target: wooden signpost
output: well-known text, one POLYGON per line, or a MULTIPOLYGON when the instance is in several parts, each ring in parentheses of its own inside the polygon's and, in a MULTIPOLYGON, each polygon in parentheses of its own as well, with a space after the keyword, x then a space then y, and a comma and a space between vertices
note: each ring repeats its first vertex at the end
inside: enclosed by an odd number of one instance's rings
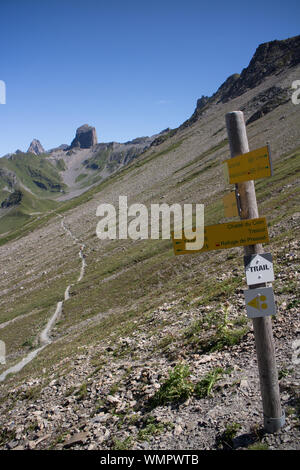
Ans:
MULTIPOLYGON (((271 318, 268 314, 267 316, 257 316, 252 319, 253 323, 258 364, 264 417, 264 427, 266 431, 272 433, 280 429, 285 424, 285 418, 281 408, 277 368, 276 365, 274 343, 272 329, 271 318)), ((241 162, 244 154, 249 155, 249 149, 244 116, 241 111, 234 111, 226 115, 226 123, 231 155, 233 162, 237 155, 241 162)), ((241 219, 255 219, 259 218, 254 183, 253 179, 240 179, 243 175, 235 175, 233 178, 236 185, 236 190, 239 194, 241 209, 241 219)), ((262 245, 258 242, 244 247, 245 256, 259 254, 263 253, 262 245)), ((263 304, 268 306, 268 302, 258 300, 266 296, 262 292, 257 300, 254 290, 250 303, 258 305, 259 309, 253 309, 264 311, 263 304)), ((266 288, 266 283, 251 284, 247 294, 253 290, 261 288, 266 288)), ((267 171, 271 172, 270 168, 264 168, 267 171)), ((270 166, 270 161, 265 166, 270 166)), ((252 176, 256 173, 251 173, 251 178, 252 176)))
POLYGON ((271 320, 271 316, 276 314, 276 309, 272 287, 267 287, 266 283, 274 280, 272 257, 270 253, 263 253, 262 243, 269 243, 266 219, 259 217, 254 184, 254 179, 264 178, 272 175, 272 166, 270 154, 270 149, 268 145, 250 152, 249 149, 243 113, 239 110, 226 114, 226 123, 231 155, 231 159, 226 160, 224 165, 225 177, 230 184, 235 184, 235 191, 223 197, 225 217, 234 217, 239 215, 241 220, 208 226, 204 227, 204 246, 199 250, 186 250, 186 243, 192 240, 186 238, 183 231, 172 235, 173 247, 175 255, 191 254, 240 246, 244 246, 244 258, 247 282, 249 289, 244 291, 248 318, 252 318, 253 324, 258 364, 264 417, 264 427, 266 431, 272 433, 280 429, 285 424, 285 417, 281 407, 271 320))

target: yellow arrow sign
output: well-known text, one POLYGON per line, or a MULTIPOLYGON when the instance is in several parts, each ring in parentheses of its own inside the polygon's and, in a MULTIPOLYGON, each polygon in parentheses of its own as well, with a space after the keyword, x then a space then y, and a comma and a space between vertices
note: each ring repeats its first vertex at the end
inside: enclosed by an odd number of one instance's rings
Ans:
POLYGON ((258 295, 258 296, 254 298, 249 302, 246 304, 248 305, 259 310, 263 310, 267 309, 268 306, 266 302, 266 296, 262 295, 258 295))
POLYGON ((246 304, 254 308, 259 309, 258 302, 258 298, 256 297, 249 302, 246 304))
POLYGON ((174 232, 171 233, 172 237, 173 247, 175 255, 190 254, 209 251, 256 244, 263 243, 268 243, 269 241, 266 219, 263 216, 262 218, 242 220, 237 222, 232 222, 221 224, 212 225, 204 227, 204 246, 199 250, 186 250, 186 242, 191 242, 191 240, 186 238, 182 231, 180 235, 181 238, 174 238, 174 232))
POLYGON ((230 184, 236 183, 268 177, 272 175, 272 165, 270 155, 269 146, 265 146, 252 151, 229 159, 225 161, 227 163, 229 179, 230 184))

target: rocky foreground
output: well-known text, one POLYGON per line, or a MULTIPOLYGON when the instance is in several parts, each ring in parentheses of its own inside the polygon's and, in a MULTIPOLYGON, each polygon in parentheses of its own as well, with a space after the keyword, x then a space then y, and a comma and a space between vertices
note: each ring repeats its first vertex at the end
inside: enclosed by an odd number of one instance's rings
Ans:
MULTIPOLYGON (((1 449, 120 449, 176 449, 280 449, 295 450, 300 448, 299 408, 300 410, 299 379, 299 303, 295 287, 299 282, 299 243, 294 241, 280 247, 275 254, 278 264, 284 268, 277 276, 276 293, 278 309, 277 317, 272 319, 282 403, 286 416, 286 426, 274 435, 264 433, 262 429, 263 419, 253 332, 250 321, 245 325, 239 340, 232 346, 223 341, 223 346, 203 354, 203 345, 213 344, 214 334, 218 334, 219 342, 224 338, 220 333, 230 332, 233 326, 244 312, 244 300, 241 288, 233 297, 231 307, 228 302, 222 306, 223 322, 221 326, 214 318, 214 305, 203 306, 194 301, 187 307, 179 301, 168 302, 149 314, 142 325, 137 322, 132 334, 115 340, 110 337, 93 347, 83 346, 76 357, 65 357, 44 376, 24 383, 5 394, 2 384, 1 441, 1 449), (155 333, 156 326, 166 324, 155 333), (201 334, 195 327, 201 323, 201 334), (203 334, 211 336, 207 342, 203 334)), ((224 273, 221 278, 230 277, 233 273, 224 273)))

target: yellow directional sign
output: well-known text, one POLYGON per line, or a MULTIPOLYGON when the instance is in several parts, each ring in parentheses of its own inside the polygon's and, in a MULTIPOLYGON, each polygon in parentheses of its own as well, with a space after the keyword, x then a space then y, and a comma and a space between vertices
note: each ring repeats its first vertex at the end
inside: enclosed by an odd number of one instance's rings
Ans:
POLYGON ((237 205, 236 196, 234 191, 227 194, 223 197, 224 211, 224 215, 229 218, 234 217, 239 215, 237 205))
POLYGON ((254 180, 271 176, 272 174, 272 166, 269 148, 269 146, 265 146, 255 150, 226 160, 228 171, 230 184, 237 183, 250 180, 254 180))
POLYGON ((190 254, 214 250, 225 249, 239 246, 243 246, 269 242, 269 240, 266 219, 264 217, 260 218, 243 220, 236 222, 232 222, 221 224, 212 225, 204 227, 204 246, 199 250, 186 250, 186 242, 190 242, 193 240, 186 238, 182 231, 180 235, 181 238, 174 238, 174 232, 171 233, 172 237, 173 247, 175 255, 190 254))
POLYGON ((263 287, 261 288, 245 290, 244 293, 246 303, 247 315, 249 318, 253 318, 267 316, 276 314, 276 309, 273 290, 272 287, 263 287))

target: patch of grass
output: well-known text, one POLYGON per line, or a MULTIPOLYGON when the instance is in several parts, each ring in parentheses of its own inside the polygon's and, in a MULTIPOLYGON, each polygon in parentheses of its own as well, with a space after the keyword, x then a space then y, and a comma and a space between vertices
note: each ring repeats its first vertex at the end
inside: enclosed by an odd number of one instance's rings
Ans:
POLYGON ((189 174, 184 178, 181 180, 177 182, 177 186, 179 186, 186 183, 191 181, 203 173, 220 165, 218 161, 210 161, 207 165, 197 169, 189 174))
POLYGON ((79 182, 88 176, 86 173, 82 173, 78 175, 75 180, 75 183, 78 183, 79 182))
POLYGON ((194 392, 197 398, 204 398, 210 396, 213 388, 216 383, 223 375, 226 371, 223 368, 217 367, 205 375, 200 381, 196 384, 194 392))
POLYGON ((20 398, 23 400, 33 400, 37 399, 40 395, 41 391, 41 385, 36 385, 38 386, 33 386, 29 388, 20 395, 20 398))
MULTIPOLYGON (((280 287, 278 285, 277 292, 276 290, 277 295, 284 294, 292 294, 297 291, 297 283, 292 281, 293 282, 287 283, 287 282, 280 287)), ((298 304, 299 300, 299 299, 296 299, 298 304)))
POLYGON ((56 167, 58 170, 59 171, 64 171, 66 170, 66 166, 65 162, 62 158, 56 161, 56 167))
POLYGON ((300 299, 298 298, 293 299, 291 302, 288 303, 287 308, 288 309, 297 308, 300 304, 300 299))
POLYGON ((149 442, 153 436, 158 435, 165 431, 167 429, 171 429, 174 427, 173 423, 164 423, 158 422, 156 418, 152 416, 147 416, 147 417, 145 421, 144 426, 141 430, 139 430, 137 438, 140 441, 145 441, 149 442))
POLYGON ((28 347, 29 349, 33 349, 34 347, 34 343, 33 345, 34 340, 35 339, 32 338, 28 339, 25 341, 24 342, 22 345, 22 347, 28 347))
POLYGON ((255 450, 253 451, 263 450, 261 451, 269 450, 269 448, 268 444, 260 442, 256 442, 258 443, 251 444, 251 445, 247 447, 247 450, 255 450))
POLYGON ((91 168, 89 169, 101 171, 104 167, 108 160, 110 155, 112 152, 112 146, 109 147, 101 150, 99 150, 94 156, 89 159, 84 161, 83 164, 86 168, 91 168))
POLYGON ((71 395, 73 395, 73 394, 75 390, 75 386, 71 386, 70 389, 69 387, 65 393, 66 398, 67 397, 71 395))
POLYGON ((113 450, 130 450, 133 444, 131 435, 130 437, 129 435, 127 438, 122 441, 116 438, 113 438, 113 450))
POLYGON ((222 434, 218 435, 216 440, 217 446, 220 450, 221 447, 223 450, 232 450, 233 448, 233 441, 241 427, 242 426, 238 423, 234 422, 232 423, 227 425, 225 430, 222 434))
POLYGON ((284 368, 278 371, 278 380, 280 380, 288 376, 291 372, 291 371, 285 368, 284 368))
POLYGON ((15 439, 16 435, 15 431, 14 430, 10 430, 0 429, 0 445, 2 446, 8 442, 15 439))
POLYGON ((163 351, 167 349, 169 345, 173 343, 175 339, 173 334, 167 334, 167 335, 163 337, 163 339, 159 342, 155 348, 155 350, 161 350, 163 351))
POLYGON ((0 168, 4 168, 15 173, 20 181, 28 188, 37 195, 48 197, 50 193, 55 193, 59 192, 65 188, 65 185, 56 167, 50 163, 50 161, 45 158, 45 154, 39 155, 24 153, 12 155, 9 159, 1 159, 0 168))
POLYGON ((119 382, 115 382, 117 383, 113 384, 108 393, 110 395, 114 395, 118 391, 120 387, 120 383, 119 382))
POLYGON ((192 395, 194 390, 194 386, 192 382, 188 379, 190 372, 189 368, 185 363, 180 363, 175 366, 169 373, 169 378, 163 383, 158 391, 150 398, 149 403, 150 407, 153 408, 164 405, 168 403, 176 404, 186 400, 192 395))
POLYGON ((206 157, 216 152, 222 148, 228 143, 228 139, 226 138, 219 143, 213 146, 204 152, 199 155, 190 162, 185 165, 175 172, 174 174, 187 168, 200 161, 203 161, 205 157, 206 157))
POLYGON ((226 347, 230 347, 239 343, 248 331, 248 326, 241 326, 247 323, 247 317, 241 317, 235 318, 229 321, 228 316, 228 312, 225 308, 225 311, 218 312, 212 311, 203 318, 194 322, 184 333, 185 342, 193 347, 199 348, 202 353, 209 353, 221 350, 226 347))
POLYGON ((87 384, 84 382, 80 387, 78 391, 76 393, 77 401, 80 401, 86 398, 88 392, 87 391, 87 384))

